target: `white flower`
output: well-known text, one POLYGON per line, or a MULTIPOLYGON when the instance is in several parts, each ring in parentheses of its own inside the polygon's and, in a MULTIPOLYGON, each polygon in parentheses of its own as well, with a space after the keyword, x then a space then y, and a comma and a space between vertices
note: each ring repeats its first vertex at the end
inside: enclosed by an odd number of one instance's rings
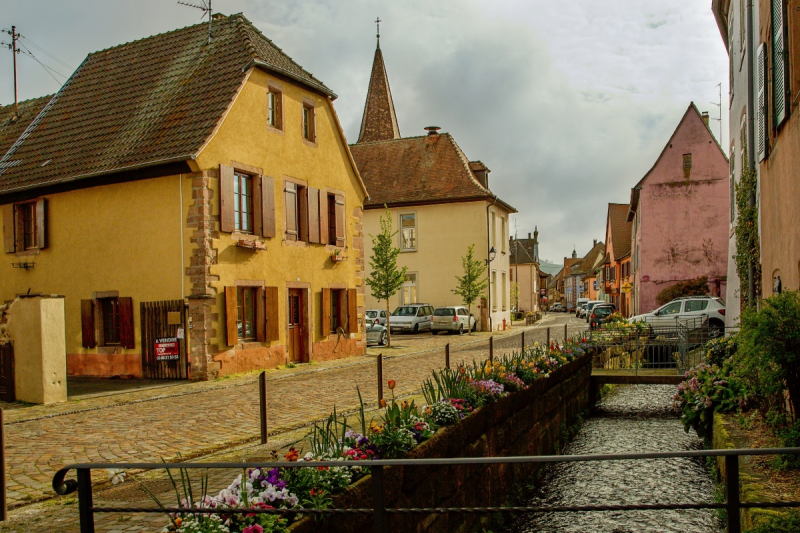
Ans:
POLYGON ((126 474, 124 470, 120 469, 107 469, 109 475, 108 480, 112 482, 115 486, 116 485, 123 482, 125 478, 126 474))

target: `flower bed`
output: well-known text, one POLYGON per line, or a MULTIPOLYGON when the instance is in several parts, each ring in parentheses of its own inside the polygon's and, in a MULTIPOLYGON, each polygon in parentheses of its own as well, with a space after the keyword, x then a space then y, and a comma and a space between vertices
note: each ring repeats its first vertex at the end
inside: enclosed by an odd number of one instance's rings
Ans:
MULTIPOLYGON (((283 457, 288 461, 330 461, 332 466, 324 468, 270 468, 268 464, 237 477, 230 486, 214 496, 209 495, 207 485, 202 486, 193 499, 189 490, 178 504, 187 511, 171 516, 163 531, 181 533, 195 532, 266 533, 287 531, 291 518, 278 515, 233 515, 224 513, 226 509, 273 508, 329 508, 336 501, 337 507, 347 507, 349 502, 362 506, 364 497, 358 481, 369 473, 359 465, 366 461, 382 458, 434 456, 449 457, 463 455, 465 444, 478 442, 467 454, 494 455, 499 448, 525 455, 532 447, 531 440, 542 439, 551 447, 559 434, 558 425, 566 423, 565 416, 577 415, 588 401, 588 382, 591 345, 586 339, 579 339, 562 346, 528 346, 524 352, 504 356, 498 360, 437 371, 422 385, 426 405, 417 407, 414 401, 397 402, 394 397, 381 403, 380 417, 368 420, 363 405, 354 425, 335 411, 324 422, 315 424, 307 438, 310 450, 304 454, 293 448, 283 457), (582 381, 572 381, 569 388, 563 385, 573 374, 563 374, 564 366, 581 357, 580 364, 575 369, 583 368, 582 381), (207 515, 192 514, 192 508, 220 509, 218 513, 207 515), (518 412, 527 409, 529 413, 516 422, 511 420, 518 412), (490 432, 492 442, 481 443, 481 436, 490 432), (584 398, 573 406, 569 399, 578 396, 584 398), (564 416, 544 415, 553 412, 565 412, 564 416), (545 379, 556 375, 561 376, 557 380, 545 379), (548 396, 551 386, 556 392, 548 396)), ((469 474, 448 475, 445 469, 431 481, 427 471, 424 478, 434 483, 452 481, 469 474)), ((394 485, 420 487, 420 479, 413 483, 413 469, 409 469, 405 480, 394 485)), ((391 379, 388 385, 393 396, 395 384, 391 379)), ((312 523, 315 532, 323 524, 312 523)), ((386 474, 391 486, 392 474, 386 474)))

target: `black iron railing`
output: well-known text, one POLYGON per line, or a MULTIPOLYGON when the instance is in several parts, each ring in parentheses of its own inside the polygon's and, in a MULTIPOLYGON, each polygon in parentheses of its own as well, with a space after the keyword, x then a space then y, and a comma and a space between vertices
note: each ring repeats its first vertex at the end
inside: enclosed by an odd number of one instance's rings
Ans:
MULTIPOLYGON (((800 508, 799 501, 741 502, 740 497, 739 456, 800 454, 800 448, 765 448, 754 449, 700 450, 611 455, 607 454, 551 456, 376 460, 369 463, 372 479, 372 507, 347 509, 225 509, 225 514, 255 513, 317 515, 373 514, 376 533, 386 533, 389 514, 529 513, 534 512, 583 512, 651 510, 726 509, 728 522, 727 532, 741 533, 740 510, 748 508, 800 508), (392 466, 492 465, 501 464, 579 462, 683 458, 688 457, 724 457, 726 502, 691 502, 664 504, 556 506, 474 507, 443 507, 391 508, 387 506, 383 468, 392 466)), ((220 509, 200 509, 145 507, 103 507, 93 505, 91 471, 95 469, 151 470, 166 469, 230 469, 263 468, 264 462, 250 463, 91 463, 71 465, 60 470, 54 476, 52 485, 57 494, 63 495, 78 492, 81 533, 95 533, 94 513, 219 513, 220 509), (77 480, 65 479, 70 470, 77 471, 77 480)), ((304 468, 331 467, 331 462, 280 462, 268 463, 271 468, 304 468)))

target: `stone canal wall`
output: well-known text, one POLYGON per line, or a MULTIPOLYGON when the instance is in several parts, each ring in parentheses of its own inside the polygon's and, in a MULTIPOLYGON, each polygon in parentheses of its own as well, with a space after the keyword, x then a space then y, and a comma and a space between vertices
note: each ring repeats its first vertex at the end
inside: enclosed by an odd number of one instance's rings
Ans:
MULTIPOLYGON (((553 454, 564 430, 575 423, 579 414, 588 409, 594 396, 591 390, 591 355, 585 355, 557 370, 549 378, 536 381, 530 388, 507 396, 478 410, 457 425, 439 431, 432 438, 410 452, 407 458, 442 458, 542 455, 553 454)), ((505 502, 515 484, 523 481, 535 472, 534 465, 454 466, 437 467, 387 467, 384 475, 388 508, 500 506, 505 502)), ((479 529, 480 521, 488 517, 479 515, 390 515, 388 531, 409 532, 469 532, 479 529)), ((356 531, 371 531, 374 526, 371 514, 330 518, 325 525, 307 518, 291 527, 294 533, 342 533, 356 531)), ((371 476, 360 480, 334 499, 334 508, 357 508, 372 507, 371 476)))

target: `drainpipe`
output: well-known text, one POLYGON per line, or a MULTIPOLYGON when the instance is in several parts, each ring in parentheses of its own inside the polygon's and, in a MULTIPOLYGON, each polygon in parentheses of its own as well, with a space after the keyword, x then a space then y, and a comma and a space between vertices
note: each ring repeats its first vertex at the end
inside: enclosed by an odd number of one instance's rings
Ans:
MULTIPOLYGON (((755 129, 754 122, 755 118, 754 81, 754 66, 753 55, 754 51, 753 10, 753 0, 747 0, 745 37, 746 41, 747 77, 748 82, 747 99, 747 128, 748 148, 747 152, 749 171, 754 175, 756 170, 755 159, 755 129)), ((754 259, 750 258, 748 269, 748 302, 750 306, 756 306, 755 271, 754 259)), ((751 191, 749 197, 749 205, 751 209, 755 206, 756 200, 755 191, 751 191)))
POLYGON ((492 247, 491 240, 491 231, 490 208, 496 205, 497 199, 496 195, 492 195, 493 200, 492 204, 487 204, 486 211, 487 217, 487 267, 488 289, 488 296, 487 300, 488 304, 488 312, 490 332, 493 332, 492 308, 491 295, 491 263, 488 261, 489 257, 489 251, 492 247))

